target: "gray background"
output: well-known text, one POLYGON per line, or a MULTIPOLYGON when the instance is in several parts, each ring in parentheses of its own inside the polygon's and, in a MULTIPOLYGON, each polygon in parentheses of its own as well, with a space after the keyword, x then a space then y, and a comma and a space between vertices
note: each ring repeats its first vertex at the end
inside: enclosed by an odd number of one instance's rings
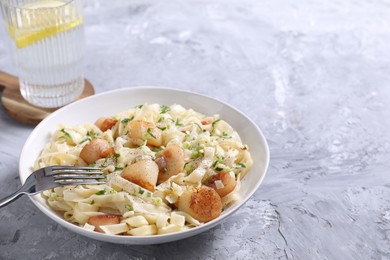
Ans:
MULTIPOLYGON (((6 207, 0 209, 0 259, 7 259, 202 259, 390 259, 390 86, 390 1, 372 0, 316 1, 312 0, 290 1, 286 0, 162 1, 100 1, 85 1, 87 57, 86 76, 94 85, 97 93, 117 88, 141 85, 155 85, 195 91, 227 102, 245 113, 261 127, 269 142, 271 153, 270 168, 263 184, 251 199, 231 217, 212 230, 182 241, 152 246, 125 246, 96 241, 74 234, 58 225, 44 215, 25 197, 6 207)), ((18 175, 18 158, 24 143, 33 128, 13 122, 0 107, 0 197, 12 192, 21 184, 18 175)), ((16 73, 5 40, 4 22, 0 22, 0 70, 16 73)))

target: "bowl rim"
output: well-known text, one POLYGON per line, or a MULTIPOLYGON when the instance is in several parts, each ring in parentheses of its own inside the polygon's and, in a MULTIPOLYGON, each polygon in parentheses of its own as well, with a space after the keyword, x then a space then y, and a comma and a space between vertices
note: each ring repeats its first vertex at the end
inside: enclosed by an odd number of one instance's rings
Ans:
POLYGON ((191 229, 173 233, 164 234, 149 236, 124 236, 105 234, 87 230, 65 220, 54 211, 49 211, 37 198, 39 194, 29 197, 34 204, 39 208, 41 212, 62 226, 74 232, 85 236, 91 238, 102 241, 121 244, 136 245, 156 244, 175 241, 196 235, 212 228, 219 224, 235 212, 248 201, 259 188, 264 179, 269 167, 270 157, 269 147, 266 139, 262 131, 254 121, 238 109, 225 102, 213 97, 191 91, 161 86, 136 86, 134 87, 125 87, 103 92, 78 100, 55 111, 49 115, 38 124, 29 135, 24 144, 19 159, 19 174, 20 180, 23 184, 25 180, 23 173, 23 164, 21 159, 26 153, 28 148, 33 141, 34 137, 46 123, 62 111, 69 109, 83 102, 103 96, 117 94, 123 92, 133 92, 149 90, 150 91, 160 91, 175 92, 181 94, 188 94, 193 95, 219 103, 235 111, 252 125, 258 133, 263 145, 264 152, 263 156, 264 162, 263 171, 255 186, 250 190, 246 196, 240 198, 241 202, 231 206, 228 213, 224 214, 213 220, 191 229))

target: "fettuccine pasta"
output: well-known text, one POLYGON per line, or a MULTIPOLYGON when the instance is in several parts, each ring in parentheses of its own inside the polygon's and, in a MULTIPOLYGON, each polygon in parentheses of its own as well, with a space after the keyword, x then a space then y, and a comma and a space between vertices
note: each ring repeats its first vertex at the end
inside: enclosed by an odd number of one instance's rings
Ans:
POLYGON ((170 106, 155 104, 144 104, 115 115, 98 119, 95 124, 89 123, 81 125, 60 125, 34 164, 34 169, 55 165, 88 165, 102 168, 107 178, 107 183, 102 185, 86 185, 57 187, 43 192, 42 196, 53 210, 61 212, 66 220, 87 229, 108 234, 137 236, 156 235, 177 232, 201 225, 218 217, 226 206, 238 199, 241 178, 246 174, 253 164, 247 145, 243 144, 238 134, 230 125, 217 115, 206 116, 176 104, 170 106))

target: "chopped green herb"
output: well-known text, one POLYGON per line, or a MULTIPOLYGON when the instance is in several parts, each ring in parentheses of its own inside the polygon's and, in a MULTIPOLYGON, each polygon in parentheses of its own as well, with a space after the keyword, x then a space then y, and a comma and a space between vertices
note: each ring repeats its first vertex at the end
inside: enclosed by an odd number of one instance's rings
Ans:
POLYGON ((246 165, 243 163, 238 163, 235 168, 238 169, 242 168, 246 168, 246 165))
POLYGON ((121 123, 125 124, 133 120, 134 118, 134 116, 129 117, 131 118, 126 118, 122 120, 121 119, 121 123))
POLYGON ((166 173, 168 170, 165 166, 163 169, 163 173, 166 173))
POLYGON ((162 131, 163 131, 167 129, 167 127, 157 127, 162 131))
POLYGON ((223 169, 224 168, 216 167, 215 170, 218 171, 222 171, 223 169))
POLYGON ((149 192, 145 195, 148 197, 151 197, 152 195, 153 194, 149 192))
POLYGON ((161 110, 160 114, 163 114, 168 112, 169 110, 170 112, 170 108, 168 106, 164 105, 161 106, 161 110))
POLYGON ((93 132, 94 131, 87 131, 87 136, 92 137, 90 138, 95 138, 99 135, 98 134, 93 132))
POLYGON ((193 123, 196 124, 200 131, 202 132, 203 130, 203 128, 197 123, 193 123))
POLYGON ((156 147, 158 148, 154 148, 153 151, 153 152, 157 153, 163 150, 165 148, 161 147, 156 147))
POLYGON ((163 203, 162 199, 159 197, 157 197, 154 202, 155 202, 155 204, 159 206, 160 205, 163 203))
POLYGON ((70 138, 71 136, 67 131, 66 132, 64 128, 63 127, 60 131, 63 133, 65 138, 70 138))
POLYGON ((145 190, 141 188, 140 187, 138 193, 142 195, 143 194, 145 190))
POLYGON ((200 155, 199 151, 193 151, 191 155, 191 159, 197 159, 200 155))
POLYGON ((184 125, 180 123, 178 119, 177 119, 175 123, 176 126, 182 126, 184 125))
POLYGON ((133 207, 131 205, 127 204, 126 203, 125 207, 128 211, 132 211, 133 209, 133 207))
POLYGON ((106 156, 103 164, 107 164, 108 160, 108 156, 107 158, 106 156))
POLYGON ((102 195, 106 194, 106 190, 104 189, 102 190, 101 190, 95 193, 97 195, 102 195))
POLYGON ((144 106, 143 105, 140 105, 136 106, 136 108, 140 109, 144 106))
POLYGON ((157 122, 159 123, 163 121, 165 119, 162 117, 161 116, 157 122))
POLYGON ((222 120, 220 119, 215 120, 212 124, 213 129, 214 128, 217 122, 218 124, 218 122, 222 120))
POLYGON ((188 164, 184 167, 184 171, 187 173, 188 173, 192 172, 194 170, 194 166, 192 164, 188 164))
POLYGON ((155 139, 157 139, 156 136, 155 136, 151 133, 152 129, 150 128, 148 128, 147 131, 148 134, 155 139))
POLYGON ((219 164, 224 162, 224 157, 220 157, 216 156, 217 158, 217 160, 212 164, 212 168, 216 170, 218 169, 216 168, 220 169, 222 168, 218 167, 218 163, 219 164))
POLYGON ((83 144, 84 142, 91 141, 91 138, 89 137, 87 137, 80 142, 79 143, 79 144, 83 144))
POLYGON ((122 167, 115 167, 115 171, 119 171, 125 169, 122 167))
POLYGON ((121 155, 117 153, 116 152, 113 156, 116 161, 120 156, 121 155))

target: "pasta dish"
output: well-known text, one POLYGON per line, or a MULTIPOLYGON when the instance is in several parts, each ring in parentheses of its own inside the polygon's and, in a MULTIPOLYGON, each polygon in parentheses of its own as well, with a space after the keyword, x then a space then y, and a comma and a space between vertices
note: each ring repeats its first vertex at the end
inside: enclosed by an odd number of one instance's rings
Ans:
POLYGON ((94 166, 103 170, 107 179, 107 184, 97 185, 63 186, 42 192, 43 196, 50 208, 62 214, 65 220, 90 230, 115 235, 145 236, 177 232, 201 225, 217 218, 228 205, 238 199, 240 181, 252 166, 253 162, 247 145, 242 143, 240 136, 230 125, 217 115, 207 116, 176 104, 168 106, 157 104, 144 104, 114 115, 100 118, 94 123, 86 123, 82 125, 59 125, 34 165, 34 170, 51 165, 69 165, 94 166))

